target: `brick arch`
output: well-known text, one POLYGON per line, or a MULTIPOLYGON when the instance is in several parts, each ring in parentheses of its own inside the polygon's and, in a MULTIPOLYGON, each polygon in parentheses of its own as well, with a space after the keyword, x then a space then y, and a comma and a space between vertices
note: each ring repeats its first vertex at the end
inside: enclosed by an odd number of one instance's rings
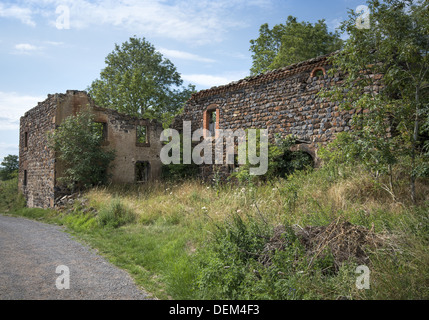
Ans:
POLYGON ((315 143, 299 143, 291 147, 291 151, 301 151, 306 153, 312 158, 314 167, 319 168, 320 167, 322 163, 320 158, 319 158, 317 154, 319 146, 315 143))
POLYGON ((315 78, 315 76, 318 71, 322 71, 324 76, 326 75, 326 71, 324 67, 315 67, 311 72, 310 76, 313 78, 314 76, 315 78))

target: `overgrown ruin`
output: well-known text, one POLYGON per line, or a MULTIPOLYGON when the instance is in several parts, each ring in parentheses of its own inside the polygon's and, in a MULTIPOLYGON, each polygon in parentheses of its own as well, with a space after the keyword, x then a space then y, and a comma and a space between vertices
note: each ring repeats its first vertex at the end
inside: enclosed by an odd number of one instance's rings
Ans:
MULTIPOLYGON (((294 149, 304 151, 311 155, 317 166, 319 160, 317 154, 318 149, 333 139, 337 133, 351 130, 351 120, 354 114, 367 111, 363 110, 341 111, 338 102, 328 100, 317 96, 321 90, 341 83, 342 79, 339 73, 331 77, 327 72, 331 67, 328 62, 330 54, 235 82, 195 93, 185 105, 183 113, 175 119, 171 127, 179 131, 183 129, 183 121, 191 121, 193 131, 203 128, 213 132, 216 129, 230 130, 245 129, 268 129, 270 141, 274 142, 276 138, 285 138, 289 135, 295 136, 298 142, 294 149)), ((160 177, 162 165, 160 158, 162 126, 158 122, 138 119, 96 106, 86 92, 68 90, 66 94, 49 95, 48 99, 29 111, 21 118, 20 129, 20 154, 19 187, 25 196, 29 207, 54 207, 55 199, 63 192, 57 182, 63 169, 62 165, 47 145, 46 133, 55 129, 68 116, 75 114, 83 107, 90 105, 98 122, 102 123, 106 136, 106 144, 116 150, 116 157, 111 174, 113 183, 131 183, 155 180, 160 177)), ((374 78, 374 86, 366 89, 378 92, 382 75, 369 75, 374 78)), ((213 166, 206 165, 201 168, 203 178, 213 174, 213 166)), ((231 172, 231 167, 223 166, 223 173, 227 174, 231 172)))
MULTIPOLYGON (((328 71, 331 67, 328 60, 332 54, 316 58, 235 82, 195 93, 187 103, 181 116, 176 118, 173 127, 181 132, 183 121, 192 121, 192 131, 202 128, 209 130, 218 129, 228 130, 247 129, 268 129, 270 141, 274 142, 276 137, 285 138, 289 135, 294 135, 299 143, 293 148, 309 153, 317 166, 320 162, 317 153, 319 147, 334 139, 337 133, 351 130, 351 120, 354 114, 364 112, 364 110, 340 111, 338 102, 321 98, 317 95, 322 89, 341 84, 343 79, 339 73, 333 76, 328 75, 328 71)), ((375 85, 367 90, 379 91, 381 75, 372 75, 375 85)), ((211 169, 207 165, 206 170, 210 173, 211 169)), ((223 171, 227 172, 231 170, 225 167, 223 171)))
POLYGON ((135 183, 151 181, 158 179, 161 173, 161 162, 159 156, 162 145, 159 139, 162 131, 162 126, 159 122, 140 119, 121 114, 113 110, 97 107, 86 92, 69 90, 64 94, 48 95, 48 98, 29 111, 20 119, 19 188, 26 198, 28 207, 35 207, 50 208, 54 207, 56 199, 64 194, 64 190, 57 181, 65 168, 52 149, 48 147, 47 133, 56 129, 66 117, 77 114, 81 109, 89 106, 95 116, 95 122, 102 124, 104 139, 103 146, 116 149, 116 155, 110 174, 112 183, 135 183))

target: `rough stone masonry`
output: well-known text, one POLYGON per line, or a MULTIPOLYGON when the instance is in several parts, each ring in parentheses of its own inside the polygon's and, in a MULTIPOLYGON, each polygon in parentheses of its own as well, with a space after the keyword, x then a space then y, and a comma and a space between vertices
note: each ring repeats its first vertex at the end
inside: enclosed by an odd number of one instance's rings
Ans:
POLYGON ((159 157, 162 146, 159 138, 162 131, 162 125, 157 122, 128 116, 109 109, 106 109, 96 106, 86 92, 69 90, 64 94, 48 95, 48 98, 26 113, 20 120, 19 181, 19 188, 26 198, 28 207, 54 207, 55 200, 67 193, 58 181, 64 169, 64 165, 53 151, 48 147, 47 133, 56 129, 66 117, 77 114, 82 108, 90 107, 94 115, 94 121, 103 125, 104 138, 103 147, 116 149, 116 156, 110 174, 112 183, 145 183, 160 178, 162 164, 159 157), (144 133, 143 141, 138 135, 139 128, 144 128, 144 133))
MULTIPOLYGON (((328 59, 332 54, 316 58, 235 82, 195 93, 187 103, 181 116, 176 118, 173 127, 180 131, 183 121, 192 121, 193 131, 202 128, 210 130, 210 125, 217 129, 268 129, 270 139, 273 143, 276 136, 283 138, 289 135, 294 135, 301 143, 296 146, 296 150, 303 150, 310 154, 317 164, 318 160, 317 153, 319 146, 325 144, 333 139, 338 132, 351 130, 351 121, 353 114, 362 112, 361 110, 345 111, 339 111, 339 102, 322 99, 318 94, 322 89, 341 83, 342 79, 340 73, 330 77, 326 72, 331 68, 328 59)), ((374 87, 367 90, 379 91, 381 75, 370 75, 376 79, 374 87)))
MULTIPOLYGON (((361 110, 339 111, 339 102, 321 98, 317 94, 324 88, 340 84, 342 80, 340 73, 330 77, 326 72, 331 68, 328 59, 333 53, 283 68, 221 86, 195 93, 185 105, 183 113, 174 120, 172 128, 182 131, 183 121, 192 121, 192 131, 203 128, 212 131, 216 129, 268 129, 270 141, 275 142, 276 135, 282 138, 293 134, 299 142, 294 148, 309 153, 318 166, 317 152, 319 147, 334 139, 335 135, 339 132, 351 130, 351 120, 354 113, 366 112, 361 110)), ((76 113, 83 106, 90 105, 96 116, 96 121, 105 124, 106 145, 116 149, 117 153, 112 174, 112 182, 125 183, 146 182, 159 178, 161 170, 160 151, 163 146, 159 140, 163 128, 158 122, 135 118, 95 106, 86 92, 69 91, 65 94, 48 95, 48 99, 29 111, 21 118, 20 129, 20 154, 19 187, 24 194, 30 207, 54 207, 55 199, 62 193, 57 181, 64 167, 47 144, 46 133, 55 129, 68 116, 76 113), (138 127, 145 127, 146 139, 143 143, 137 138, 138 127)), ((375 79, 374 86, 367 89, 378 92, 382 75, 369 75, 375 79)), ((210 176, 213 172, 213 166, 201 166, 202 177, 210 176)), ((231 168, 224 166, 221 171, 228 174, 231 168)))

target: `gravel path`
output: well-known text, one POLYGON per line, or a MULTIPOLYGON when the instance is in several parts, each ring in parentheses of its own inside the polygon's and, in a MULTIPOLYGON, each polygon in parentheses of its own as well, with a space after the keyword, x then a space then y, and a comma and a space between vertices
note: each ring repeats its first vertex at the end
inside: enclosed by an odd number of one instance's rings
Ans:
POLYGON ((25 219, 5 216, 0 215, 0 300, 119 300, 123 299, 132 300, 147 300, 147 294, 137 288, 130 276, 125 272, 109 264, 105 259, 81 244, 73 240, 70 235, 62 231, 61 227, 49 225, 25 219), (69 289, 58 289, 56 284, 64 286, 68 283, 58 280, 66 277, 66 273, 60 270, 56 273, 58 266, 67 266, 69 271, 69 289))

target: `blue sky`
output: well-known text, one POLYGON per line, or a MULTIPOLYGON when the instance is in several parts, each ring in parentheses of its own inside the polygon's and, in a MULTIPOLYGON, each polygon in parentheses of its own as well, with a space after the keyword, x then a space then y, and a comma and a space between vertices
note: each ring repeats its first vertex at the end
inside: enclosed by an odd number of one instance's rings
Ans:
POLYGON ((267 22, 271 27, 285 21, 289 15, 296 16, 299 21, 315 22, 324 18, 332 32, 347 16, 347 11, 365 4, 366 0, 221 0, 217 1, 203 0, 122 0, 118 1, 62 0, 38 0, 8 1, 0 0, 0 162, 7 154, 18 154, 19 117, 45 99, 48 94, 63 93, 67 90, 85 90, 99 75, 104 66, 104 59, 114 48, 115 43, 120 44, 135 36, 145 38, 174 63, 185 82, 194 84, 200 90, 238 80, 248 76, 251 65, 250 40, 258 37, 259 26, 267 22))

